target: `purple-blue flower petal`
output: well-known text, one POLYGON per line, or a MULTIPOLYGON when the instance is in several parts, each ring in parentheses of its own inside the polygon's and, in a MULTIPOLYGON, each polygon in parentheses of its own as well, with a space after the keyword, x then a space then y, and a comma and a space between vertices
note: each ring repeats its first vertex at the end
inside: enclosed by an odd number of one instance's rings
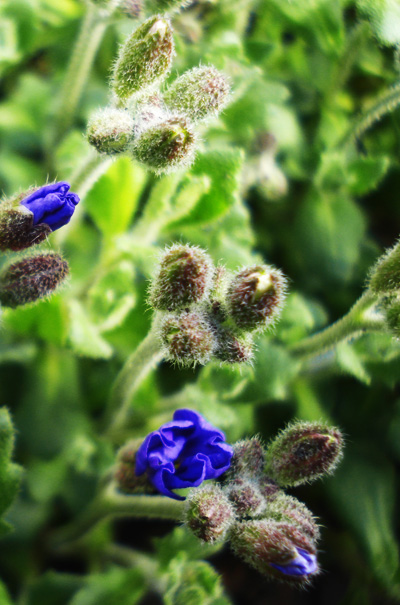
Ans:
POLYGON ((270 565, 280 571, 286 575, 299 576, 304 576, 309 575, 315 572, 318 567, 317 562, 316 555, 309 553, 305 550, 297 547, 296 549, 297 553, 298 553, 296 557, 286 564, 282 565, 271 563, 270 565))
POLYGON ((184 499, 174 494, 171 490, 199 486, 204 480, 217 478, 229 468, 233 452, 232 447, 226 443, 224 434, 210 424, 197 412, 187 409, 182 409, 175 412, 172 421, 165 424, 147 436, 137 452, 135 474, 140 475, 147 471, 149 479, 160 493, 176 499, 184 499))
POLYGON ((79 201, 79 197, 76 193, 68 192, 70 187, 68 183, 64 182, 60 182, 43 186, 22 200, 21 204, 33 213, 33 225, 42 224, 47 224, 53 231, 58 229, 69 222, 79 201))

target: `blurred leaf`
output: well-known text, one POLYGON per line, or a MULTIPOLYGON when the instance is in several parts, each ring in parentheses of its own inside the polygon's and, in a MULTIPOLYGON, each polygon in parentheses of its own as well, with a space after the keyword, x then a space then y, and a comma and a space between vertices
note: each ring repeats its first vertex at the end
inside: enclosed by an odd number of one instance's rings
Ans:
POLYGON ((113 351, 111 347, 100 335, 99 330, 90 320, 83 306, 76 300, 69 301, 70 315, 71 320, 70 324, 69 341, 74 350, 78 354, 94 358, 107 359, 112 356, 113 351))
POLYGON ((208 557, 220 550, 222 546, 220 544, 214 545, 206 544, 201 542, 188 530, 184 527, 176 527, 167 535, 162 538, 157 538, 153 540, 156 549, 158 562, 162 568, 166 568, 172 559, 181 554, 191 560, 208 557))
POLYGON ((165 605, 203 605, 229 605, 230 601, 224 596, 223 591, 219 577, 210 564, 203 562, 199 562, 187 561, 185 555, 182 554, 171 561, 168 571, 168 582, 167 589, 164 595, 164 601, 165 605))
POLYGON ((357 353, 350 344, 346 342, 342 342, 336 346, 336 360, 341 370, 348 373, 367 385, 371 383, 371 378, 357 353))
POLYGON ((143 595, 145 588, 144 581, 140 572, 136 569, 119 569, 115 568, 108 571, 87 577, 86 582, 86 586, 79 591, 70 602, 70 605, 135 605, 143 595))
MULTIPOLYGON (((11 462, 11 458, 13 452, 15 435, 14 430, 8 410, 4 407, 0 409, 0 516, 4 515, 10 507, 18 492, 20 483, 22 470, 21 467, 11 462)), ((13 529, 1 519, 0 535, 2 536, 13 529)))
POLYGON ((53 571, 49 571, 44 574, 31 585, 29 589, 26 601, 26 605, 67 605, 75 592, 82 586, 83 580, 81 576, 63 573, 57 573, 53 571))
POLYGON ((145 182, 146 175, 145 171, 125 156, 115 161, 104 175, 96 182, 87 195, 85 202, 88 213, 105 236, 109 237, 125 231, 128 227, 139 202, 140 195, 145 182))
POLYGON ((400 44, 400 6, 397 0, 356 0, 356 4, 359 10, 370 19, 375 35, 384 43, 390 45, 400 44))

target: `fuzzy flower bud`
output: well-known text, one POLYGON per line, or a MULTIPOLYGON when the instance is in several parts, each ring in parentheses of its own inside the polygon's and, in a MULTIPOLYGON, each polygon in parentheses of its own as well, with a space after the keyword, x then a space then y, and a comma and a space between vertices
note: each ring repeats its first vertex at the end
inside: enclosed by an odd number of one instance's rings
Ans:
POLYGON ((395 338, 400 338, 400 300, 395 297, 389 297, 389 301, 384 305, 384 311, 386 323, 389 330, 395 338))
POLYGON ((118 11, 125 16, 135 19, 139 17, 143 7, 143 0, 119 0, 118 5, 118 11))
POLYGON ((285 297, 286 289, 286 279, 279 270, 267 265, 256 265, 242 269, 236 274, 229 285, 227 293, 227 303, 230 316, 239 328, 248 331, 264 329, 277 319, 285 297))
POLYGON ((0 207, 0 251, 6 250, 19 251, 41 242, 46 238, 49 233, 58 229, 69 222, 79 201, 78 195, 69 191, 70 187, 67 182, 59 182, 43 186, 20 194, 2 203, 0 207))
POLYGON ((296 526, 315 546, 320 536, 319 528, 313 515, 305 505, 295 498, 287 495, 281 491, 276 497, 274 501, 269 503, 268 510, 268 516, 278 521, 291 523, 296 526))
POLYGON ((87 138, 89 143, 96 148, 99 153, 113 154, 120 153, 126 150, 133 136, 134 130, 134 121, 127 111, 113 108, 107 108, 97 111, 91 118, 88 124, 87 131, 87 138))
POLYGON ((315 546, 305 535, 294 526, 288 523, 280 522, 269 519, 261 519, 236 524, 231 534, 231 545, 235 553, 260 572, 280 580, 302 585, 318 572, 315 546))
POLYGON ((113 78, 113 90, 121 100, 126 100, 133 94, 141 92, 165 78, 171 65, 174 54, 174 44, 172 30, 169 20, 157 15, 145 21, 127 40, 121 50, 114 69, 113 78))
POLYGON ((208 543, 213 543, 223 541, 228 530, 235 520, 235 515, 233 507, 219 485, 208 485, 192 492, 187 501, 184 514, 184 522, 189 529, 201 540, 208 543))
POLYGON ((135 471, 136 465, 136 458, 137 452, 141 444, 141 440, 134 440, 124 445, 118 453, 116 469, 115 470, 114 477, 118 486, 119 490, 125 493, 155 493, 155 489, 148 479, 147 475, 138 476, 135 471))
POLYGON ((174 110, 181 112, 189 116, 192 121, 200 121, 217 114, 224 108, 228 101, 230 89, 226 76, 222 73, 212 66, 203 66, 189 70, 173 82, 164 95, 164 99, 167 106, 174 110))
POLYGON ((240 518, 249 517, 256 517, 261 515, 265 510, 266 506, 266 502, 256 481, 251 479, 243 478, 238 477, 236 480, 226 486, 226 492, 229 499, 232 503, 236 513, 240 518))
POLYGON ((380 257, 372 269, 369 278, 369 288, 375 293, 379 295, 392 293, 396 291, 400 290, 400 241, 394 247, 388 250, 385 254, 380 257))
POLYGON ((180 315, 168 314, 164 317, 160 327, 160 335, 162 343, 165 348, 165 354, 166 358, 181 365, 192 366, 198 363, 204 365, 210 360, 217 344, 214 333, 203 314, 196 312, 184 313, 180 315))
POLYGON ((214 354, 216 358, 222 362, 230 364, 239 363, 250 363, 254 355, 253 349, 254 347, 253 340, 250 334, 237 335, 230 330, 221 327, 217 331, 218 345, 214 354))
POLYGON ((193 160, 196 142, 196 138, 195 133, 191 124, 187 118, 182 116, 175 116, 166 119, 155 124, 151 124, 147 129, 143 130, 135 140, 131 148, 133 158, 158 174, 170 172, 180 167, 190 165, 193 160))
POLYGON ((232 455, 232 447, 225 442, 225 434, 207 422, 205 418, 195 411, 187 409, 175 410, 172 422, 167 422, 156 431, 149 434, 139 448, 136 455, 136 474, 140 476, 147 472, 149 480, 159 492, 173 499, 185 500, 181 497, 170 490, 192 487, 197 487, 205 480, 217 478, 229 468, 232 455))
POLYGON ((287 427, 272 442, 267 450, 265 472, 281 486, 293 486, 312 481, 327 473, 331 473, 337 465, 342 455, 343 439, 339 429, 316 423, 295 423, 287 427))
POLYGON ((214 270, 212 260, 205 251, 195 246, 176 244, 165 250, 161 259, 157 274, 152 283, 149 299, 150 305, 157 310, 166 310, 170 311, 180 309, 201 302, 207 298, 211 287, 214 270))
POLYGON ((263 446, 259 438, 256 435, 254 438, 241 440, 233 444, 233 456, 229 473, 229 479, 244 476, 251 478, 258 478, 262 476, 265 464, 265 454, 263 446))
POLYGON ((190 4, 193 0, 147 0, 146 3, 147 9, 149 13, 154 13, 155 11, 172 13, 173 12, 178 11, 183 8, 190 4))
POLYGON ((22 305, 36 301, 51 294, 64 280, 67 276, 69 271, 68 265, 59 254, 53 253, 48 253, 29 257, 21 260, 13 264, 4 270, 0 276, 0 303, 5 306, 13 308, 22 305))

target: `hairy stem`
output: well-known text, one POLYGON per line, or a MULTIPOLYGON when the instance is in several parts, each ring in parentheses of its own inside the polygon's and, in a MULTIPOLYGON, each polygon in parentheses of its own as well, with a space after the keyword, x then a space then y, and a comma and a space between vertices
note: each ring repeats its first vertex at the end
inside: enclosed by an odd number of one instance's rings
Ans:
POLYGON ((128 423, 131 410, 131 403, 133 398, 143 381, 162 359, 164 354, 160 351, 160 345, 158 336, 153 325, 146 337, 128 359, 114 382, 109 404, 109 410, 110 414, 114 414, 107 431, 107 436, 117 439, 119 434, 128 423))
POLYGON ((339 147, 346 146, 360 139, 360 138, 374 123, 378 121, 384 116, 394 111, 400 104, 400 82, 398 82, 388 90, 381 95, 373 106, 368 109, 365 113, 358 118, 350 129, 339 143, 339 147))
POLYGON ((66 548, 68 544, 79 540, 96 527, 102 521, 119 517, 130 517, 173 520, 178 521, 182 518, 183 503, 163 496, 135 495, 125 495, 118 492, 115 483, 111 481, 84 512, 68 526, 58 531, 51 540, 51 548, 58 549, 66 548))
POLYGON ((379 331, 384 329, 383 317, 378 313, 371 310, 376 303, 378 298, 369 290, 367 290, 354 305, 346 315, 330 326, 320 332, 309 337, 291 347, 291 353, 299 359, 304 360, 323 353, 333 348, 341 341, 359 337, 366 331, 379 331))
POLYGON ((97 51, 109 22, 108 16, 100 15, 98 10, 94 5, 89 5, 85 16, 74 48, 70 60, 64 80, 60 95, 60 100, 55 118, 55 125, 50 144, 50 152, 56 145, 62 139, 72 122, 95 57, 97 51))

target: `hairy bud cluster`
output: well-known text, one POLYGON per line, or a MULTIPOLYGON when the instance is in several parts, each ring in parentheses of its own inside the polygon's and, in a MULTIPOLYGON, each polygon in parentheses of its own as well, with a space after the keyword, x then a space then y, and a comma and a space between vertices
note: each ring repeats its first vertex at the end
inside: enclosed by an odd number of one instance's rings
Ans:
MULTIPOLYGON (((159 88, 167 76, 175 53, 172 27, 168 18, 158 14, 148 19, 133 32, 122 47, 114 67, 112 79, 113 102, 117 105, 100 110, 90 119, 87 130, 88 141, 101 153, 112 154, 125 153, 157 174, 166 173, 190 165, 194 158, 198 139, 194 124, 218 114, 229 101, 229 85, 225 76, 212 66, 197 67, 186 72, 174 82, 163 94, 159 88)), ((160 10, 182 6, 182 2, 166 0, 157 3, 160 10)), ((120 7, 131 4, 131 0, 124 0, 120 7)))
POLYGON ((377 262, 371 271, 369 278, 369 287, 376 295, 389 295, 399 291, 400 289, 400 241, 396 245, 379 258, 377 262))
POLYGON ((317 560, 317 545, 320 535, 318 524, 306 506, 295 498, 286 494, 282 488, 308 481, 331 471, 341 456, 342 437, 338 429, 318 424, 296 423, 286 429, 265 449, 258 437, 242 440, 233 445, 233 454, 229 469, 223 474, 221 482, 192 492, 186 506, 184 523, 200 540, 211 543, 225 539, 229 540, 234 552, 259 572, 274 579, 300 586, 307 584, 319 571, 317 560))
POLYGON ((133 440, 124 445, 117 454, 117 462, 114 473, 114 478, 118 487, 121 492, 129 494, 132 493, 156 493, 156 490, 146 475, 138 476, 135 471, 136 465, 136 455, 142 442, 139 440, 133 440))
POLYGON ((211 259, 206 252, 195 246, 176 244, 164 251, 150 288, 149 302, 153 309, 164 313, 159 319, 159 331, 166 358, 174 362, 187 366, 206 363, 213 358, 229 364, 250 362, 253 356, 253 343, 251 331, 261 330, 276 320, 283 302, 286 286, 286 281, 281 272, 269 266, 254 266, 240 271, 229 279, 222 267, 215 268, 211 259))
POLYGON ((10 265, 0 275, 0 304, 12 308, 36 301, 51 294, 56 289, 57 289, 66 278, 69 271, 68 264, 58 253, 47 253, 28 257, 10 265))

